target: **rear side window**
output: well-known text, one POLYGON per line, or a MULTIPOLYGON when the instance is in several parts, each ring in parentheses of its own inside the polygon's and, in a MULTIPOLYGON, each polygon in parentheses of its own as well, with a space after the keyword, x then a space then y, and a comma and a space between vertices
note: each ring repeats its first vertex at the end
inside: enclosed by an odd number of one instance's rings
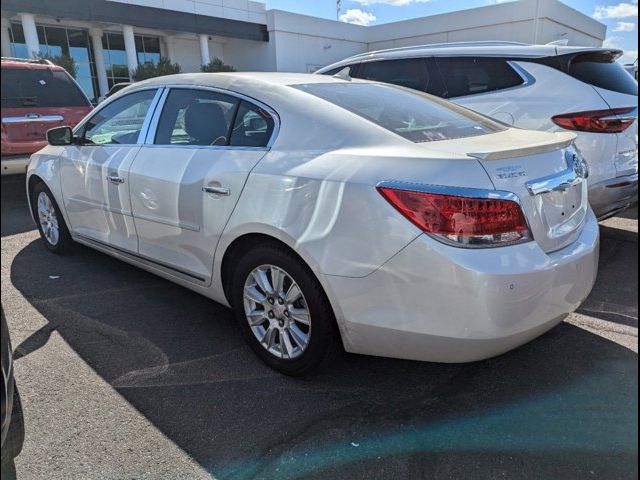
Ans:
POLYGON ((232 146, 253 147, 266 147, 274 130, 274 120, 270 114, 263 109, 246 101, 242 101, 236 115, 236 119, 232 130, 229 144, 232 146))
POLYGON ((224 146, 228 144, 230 128, 238 106, 238 100, 231 96, 211 91, 186 89, 171 89, 160 118, 154 143, 162 145, 224 146))
POLYGON ((369 83, 346 83, 307 84, 293 86, 296 88, 334 104, 411 141, 417 143, 482 135, 504 130, 501 125, 448 102, 414 91, 390 85, 369 83))
POLYGON ((406 59, 378 61, 363 63, 357 76, 363 79, 393 84, 421 91, 426 91, 429 83, 429 77, 424 59, 418 58, 413 59, 406 59))
POLYGON ((579 80, 594 86, 615 92, 637 96, 638 94, 638 85, 636 80, 625 71, 624 67, 607 53, 592 53, 577 55, 570 60, 568 72, 571 76, 579 80))
POLYGON ((437 64, 443 78, 446 89, 445 98, 453 98, 495 91, 518 86, 523 84, 524 80, 505 60, 497 58, 486 58, 455 57, 451 58, 437 58, 437 64))
POLYGON ((2 91, 1 108, 46 107, 85 107, 91 105, 86 97, 66 72, 58 70, 42 69, 2 68, 1 73, 2 91))

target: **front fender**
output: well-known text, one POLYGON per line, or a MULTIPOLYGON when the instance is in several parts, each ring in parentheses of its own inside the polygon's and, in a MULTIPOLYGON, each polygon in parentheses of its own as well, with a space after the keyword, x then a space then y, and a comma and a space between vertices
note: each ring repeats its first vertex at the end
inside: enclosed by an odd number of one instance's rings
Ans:
POLYGON ((63 152, 64 147, 48 146, 35 153, 31 156, 29 165, 27 169, 26 180, 27 199, 30 213, 35 223, 31 202, 30 185, 34 176, 43 182, 52 193, 67 225, 69 224, 66 211, 64 207, 60 174, 60 156, 63 152))

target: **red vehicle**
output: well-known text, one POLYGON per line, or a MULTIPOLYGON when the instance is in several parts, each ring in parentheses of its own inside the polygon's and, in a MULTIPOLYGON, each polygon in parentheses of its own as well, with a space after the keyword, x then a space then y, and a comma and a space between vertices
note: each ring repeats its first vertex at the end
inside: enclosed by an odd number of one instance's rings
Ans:
POLYGON ((20 173, 24 173, 28 164, 30 155, 46 145, 45 133, 48 129, 62 125, 75 126, 92 108, 90 101, 70 75, 61 67, 57 66, 46 60, 33 60, 1 58, 1 80, 2 84, 1 107, 1 153, 2 175, 20 173))

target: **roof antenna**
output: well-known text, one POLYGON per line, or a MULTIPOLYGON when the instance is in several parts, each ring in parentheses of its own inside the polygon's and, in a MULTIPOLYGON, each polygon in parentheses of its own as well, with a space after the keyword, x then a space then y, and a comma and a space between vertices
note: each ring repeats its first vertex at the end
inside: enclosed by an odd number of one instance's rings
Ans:
POLYGON ((340 71, 333 75, 333 78, 335 78, 347 81, 351 81, 353 79, 350 75, 350 66, 347 66, 340 70, 340 71))

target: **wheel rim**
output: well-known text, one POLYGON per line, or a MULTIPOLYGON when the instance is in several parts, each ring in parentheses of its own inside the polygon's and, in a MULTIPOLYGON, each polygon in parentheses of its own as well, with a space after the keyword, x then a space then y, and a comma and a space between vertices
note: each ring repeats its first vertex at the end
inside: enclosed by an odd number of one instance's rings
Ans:
POLYGON ((283 359, 293 359, 301 356, 308 346, 311 333, 311 317, 306 300, 299 286, 285 270, 273 265, 262 265, 251 271, 245 282, 244 289, 244 309, 247 321, 254 335, 263 348, 276 357, 283 359))
POLYGON ((46 192, 40 192, 37 199, 37 209, 39 222, 45 239, 49 244, 53 246, 57 245, 59 238, 59 225, 55 209, 50 198, 46 192))

